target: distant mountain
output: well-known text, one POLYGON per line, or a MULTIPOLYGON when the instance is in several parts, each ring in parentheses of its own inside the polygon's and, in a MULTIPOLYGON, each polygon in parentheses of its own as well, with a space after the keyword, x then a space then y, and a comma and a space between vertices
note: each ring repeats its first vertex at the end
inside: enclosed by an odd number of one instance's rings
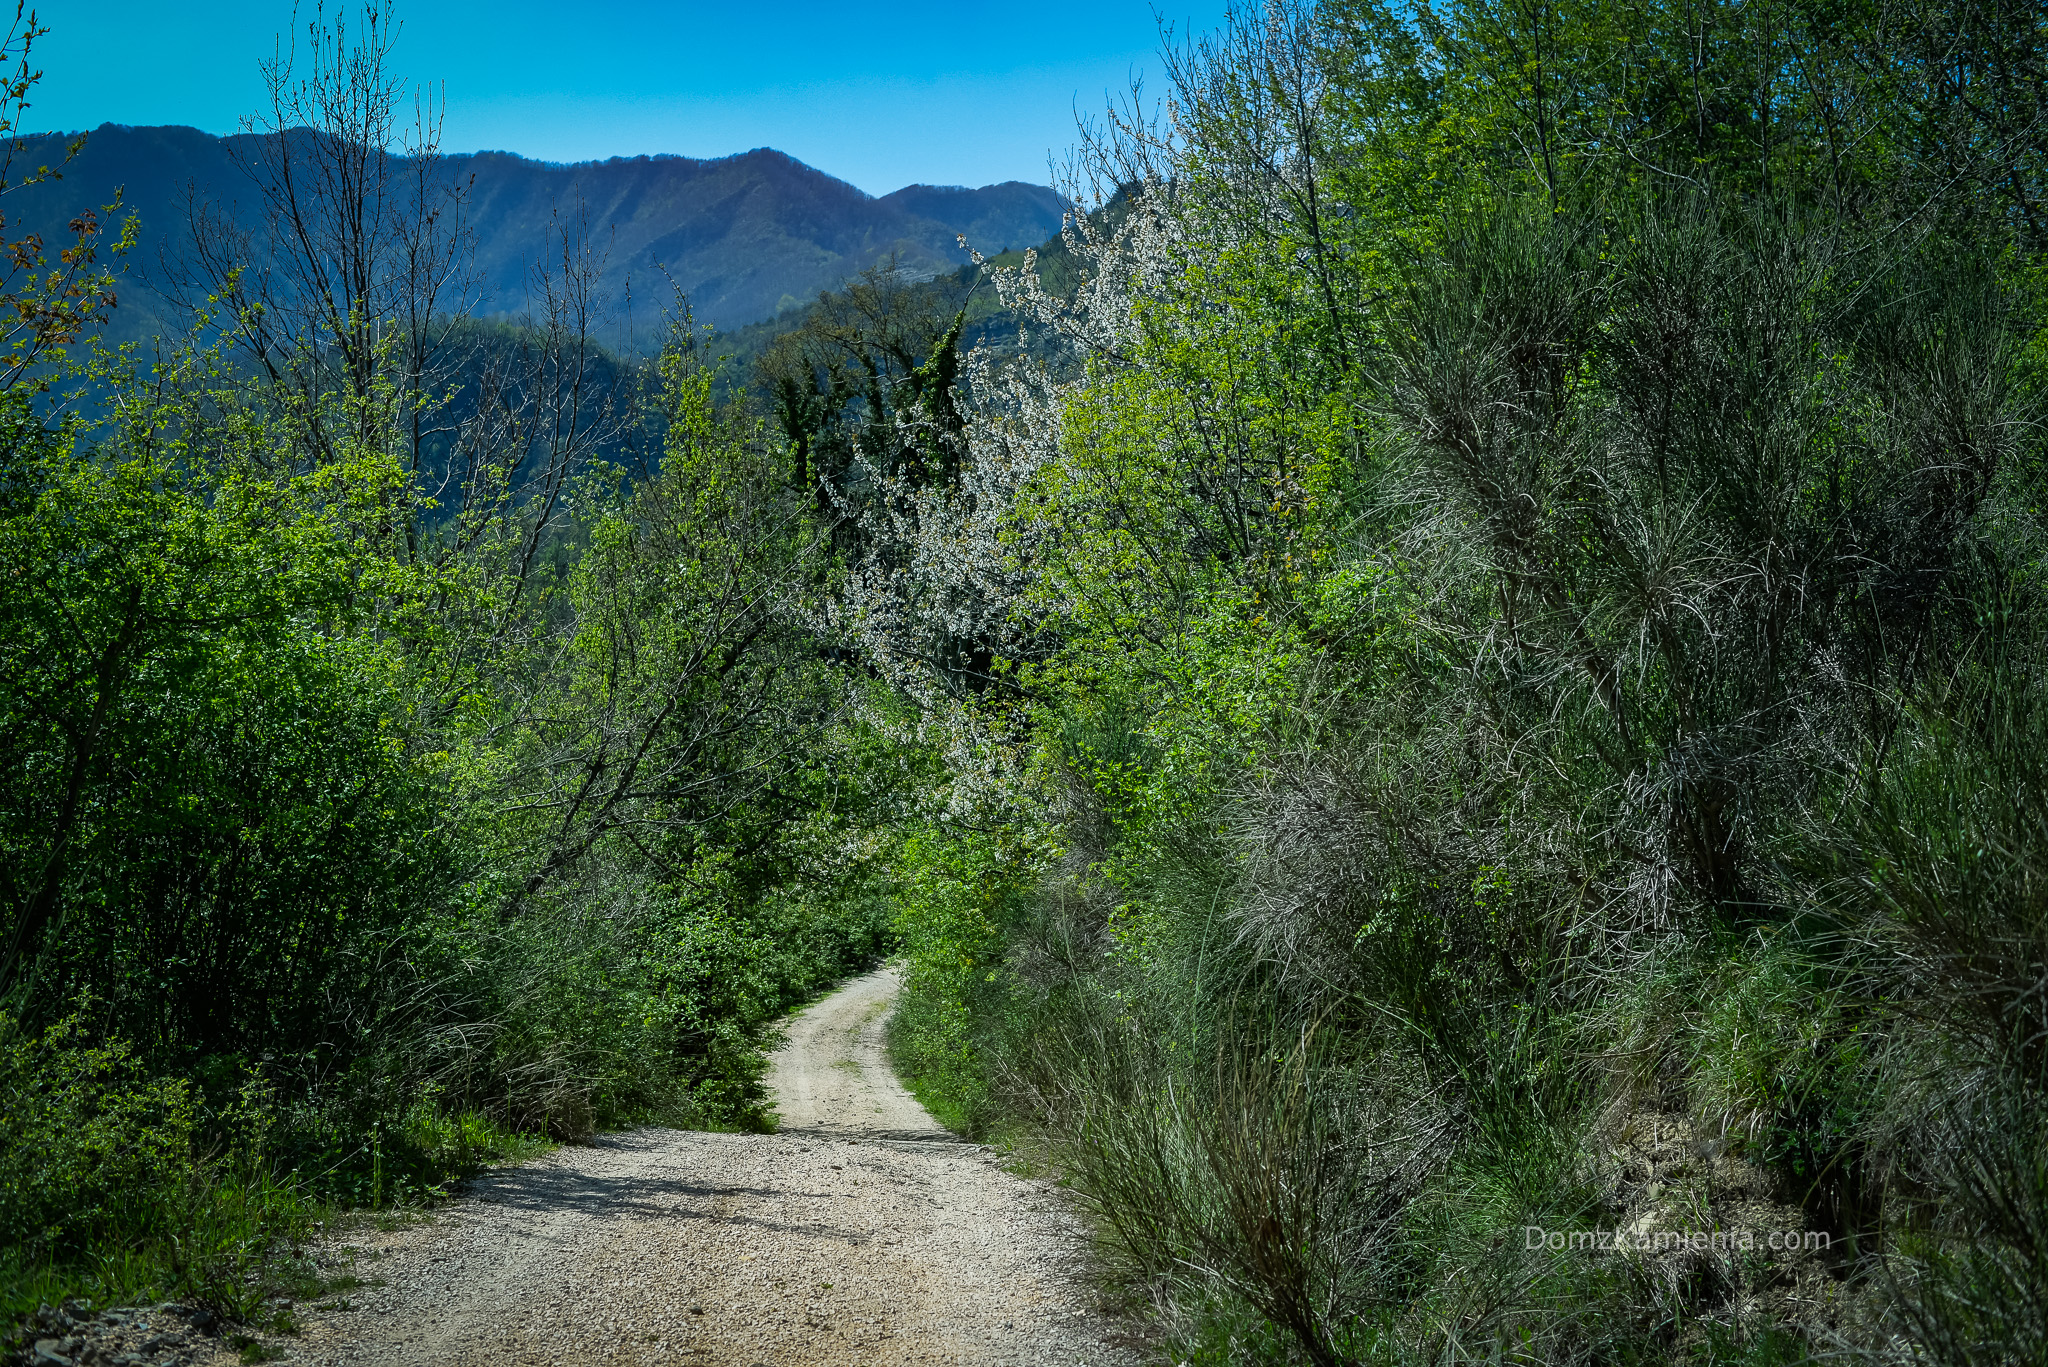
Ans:
MULTIPOLYGON (((473 182, 467 215, 477 234, 477 260, 488 294, 482 313, 516 312, 523 306, 529 269, 548 249, 551 216, 584 207, 592 235, 608 254, 605 284, 617 299, 630 293, 658 309, 670 296, 662 268, 686 291, 697 319, 730 328, 773 317, 895 254, 904 272, 922 278, 955 270, 967 260, 957 235, 989 255, 1042 242, 1058 231, 1065 205, 1049 188, 1013 181, 976 189, 914 185, 877 198, 770 148, 717 159, 647 156, 565 165, 539 162, 499 151, 448 157, 450 174, 473 182)), ((141 223, 140 264, 146 275, 185 248, 188 186, 212 201, 252 214, 258 194, 230 153, 247 135, 222 138, 184 127, 135 127, 107 124, 94 131, 61 180, 16 191, 4 203, 10 239, 25 228, 54 233, 81 210, 109 202, 118 188, 141 223)), ((51 135, 29 147, 16 163, 49 164, 61 157, 62 135, 51 135)), ((130 298, 147 309, 153 300, 130 285, 130 298)), ((139 320, 132 313, 122 331, 132 335, 139 320)))

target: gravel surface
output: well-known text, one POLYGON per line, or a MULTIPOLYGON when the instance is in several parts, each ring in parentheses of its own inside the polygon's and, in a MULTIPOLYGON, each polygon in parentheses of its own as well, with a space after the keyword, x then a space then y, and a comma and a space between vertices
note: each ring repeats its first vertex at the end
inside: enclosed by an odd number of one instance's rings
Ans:
POLYGON ((303 1338, 282 1342, 293 1361, 333 1364, 788 1364, 1129 1364, 1137 1361, 1081 1283, 1080 1234, 1048 1185, 1004 1172, 991 1153, 944 1132, 892 1076, 882 1050, 882 1027, 900 981, 891 969, 862 977, 795 1018, 769 1075, 783 1130, 766 1136, 641 1129, 492 1174, 431 1223, 358 1242, 358 1274, 384 1283, 352 1294, 350 1311, 310 1316, 303 1338))

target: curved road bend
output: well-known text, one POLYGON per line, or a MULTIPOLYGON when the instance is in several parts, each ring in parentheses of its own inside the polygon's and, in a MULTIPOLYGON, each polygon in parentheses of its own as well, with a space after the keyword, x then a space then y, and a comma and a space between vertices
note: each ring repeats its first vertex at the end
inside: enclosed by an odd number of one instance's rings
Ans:
POLYGON ((341 1367, 596 1364, 703 1364, 707 1367, 865 1367, 869 1364, 991 1364, 1000 1367, 1121 1367, 1134 1361, 1079 1280, 1081 1234, 1045 1185, 1002 1172, 990 1154, 943 1131, 897 1081, 886 1063, 882 1031, 901 979, 887 968, 856 980, 794 1018, 768 1075, 783 1129, 765 1137, 651 1129, 613 1135, 487 1176, 437 1219, 394 1234, 365 1237, 359 1273, 384 1283, 352 1295, 353 1310, 311 1316, 301 1339, 280 1341, 292 1360, 341 1367))

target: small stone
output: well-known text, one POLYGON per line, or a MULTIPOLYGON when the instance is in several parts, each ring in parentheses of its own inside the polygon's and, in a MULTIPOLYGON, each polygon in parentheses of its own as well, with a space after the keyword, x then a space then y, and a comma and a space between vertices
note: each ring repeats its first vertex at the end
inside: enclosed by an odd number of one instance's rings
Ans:
POLYGON ((72 1359, 60 1352, 60 1341, 53 1338, 46 1338, 37 1341, 34 1345, 30 1361, 36 1367, 73 1367, 72 1359))

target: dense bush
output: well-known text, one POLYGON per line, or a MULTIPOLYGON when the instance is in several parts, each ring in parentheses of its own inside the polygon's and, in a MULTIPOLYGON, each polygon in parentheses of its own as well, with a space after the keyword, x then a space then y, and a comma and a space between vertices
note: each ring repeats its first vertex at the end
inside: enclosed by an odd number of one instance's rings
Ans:
POLYGON ((4 1153, 6 1241, 10 1248, 32 1255, 113 1232, 140 1230, 160 1238, 176 1230, 175 1212, 191 1161, 197 1119, 192 1087, 184 1079, 148 1076, 125 1046, 89 1043, 80 1018, 73 1016, 32 1038, 15 1031, 4 1061, 6 1094, 4 1153))
POLYGON ((943 826, 901 847, 902 927, 912 975, 898 1051, 962 1122, 1041 1146, 1095 1214, 1107 1267, 1158 1315, 1161 1351, 1195 1361, 2026 1361, 2043 1341, 2038 879, 2041 444, 2040 13, 2028 10, 1280 5, 1173 52, 1171 113, 1113 119, 1076 164, 1110 200, 1068 227, 1065 286, 997 262, 998 291, 1068 348, 1063 367, 967 367, 979 404, 951 484, 907 477, 896 520, 869 519, 893 578, 860 585, 865 647, 887 660, 949 631, 994 659, 984 682, 905 682, 949 752, 943 826), (1619 1250, 1525 1242, 1528 1228, 1647 1239, 1619 1250))

